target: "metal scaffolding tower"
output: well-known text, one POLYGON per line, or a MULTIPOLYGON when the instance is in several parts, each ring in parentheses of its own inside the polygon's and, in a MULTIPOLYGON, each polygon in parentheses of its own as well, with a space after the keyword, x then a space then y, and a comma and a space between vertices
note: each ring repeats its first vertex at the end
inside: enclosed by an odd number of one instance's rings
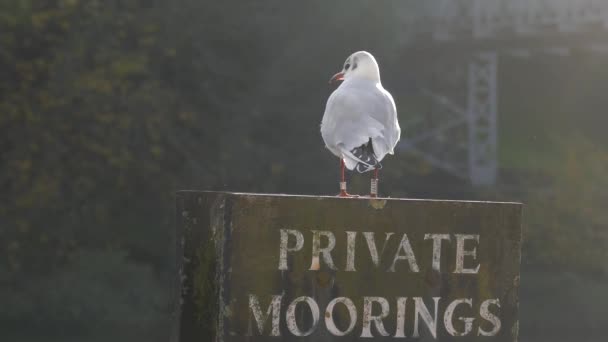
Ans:
POLYGON ((468 71, 468 103, 467 118, 469 141, 469 170, 471 182, 475 185, 489 185, 495 183, 497 171, 497 54, 494 52, 478 53, 470 59, 468 71))

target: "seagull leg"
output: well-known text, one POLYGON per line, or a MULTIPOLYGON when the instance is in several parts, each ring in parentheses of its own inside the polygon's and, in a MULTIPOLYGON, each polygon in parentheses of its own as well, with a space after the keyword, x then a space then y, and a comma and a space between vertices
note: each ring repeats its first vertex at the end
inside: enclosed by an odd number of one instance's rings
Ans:
POLYGON ((341 157, 340 161, 341 177, 340 186, 340 190, 339 197, 350 197, 346 190, 345 170, 345 164, 343 159, 341 157))
POLYGON ((340 191, 341 192, 337 195, 340 197, 359 197, 359 195, 352 195, 348 193, 347 193, 346 189, 345 170, 345 163, 343 159, 340 159, 341 163, 340 165, 341 171, 340 191))
POLYGON ((343 197, 347 197, 351 196, 346 191, 346 180, 344 176, 344 159, 340 158, 340 193, 338 196, 343 197))
POLYGON ((371 182, 370 197, 377 197, 378 195, 378 178, 379 170, 380 169, 376 168, 372 177, 371 182))

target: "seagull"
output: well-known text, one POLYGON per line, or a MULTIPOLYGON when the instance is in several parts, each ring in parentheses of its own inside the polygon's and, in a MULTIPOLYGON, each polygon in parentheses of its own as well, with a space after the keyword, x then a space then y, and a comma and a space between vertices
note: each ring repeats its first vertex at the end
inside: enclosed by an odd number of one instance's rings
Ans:
POLYGON ((362 173, 374 170, 371 182, 370 197, 378 197, 378 170, 382 168, 381 161, 388 154, 394 154, 394 148, 399 140, 401 131, 398 121, 395 103, 390 93, 382 87, 378 65, 375 59, 368 51, 358 51, 349 56, 344 63, 343 69, 331 78, 329 82, 344 81, 328 98, 321 124, 321 134, 327 149, 340 159, 340 168, 341 176, 339 197, 350 197, 346 190, 345 172, 344 167, 362 173))

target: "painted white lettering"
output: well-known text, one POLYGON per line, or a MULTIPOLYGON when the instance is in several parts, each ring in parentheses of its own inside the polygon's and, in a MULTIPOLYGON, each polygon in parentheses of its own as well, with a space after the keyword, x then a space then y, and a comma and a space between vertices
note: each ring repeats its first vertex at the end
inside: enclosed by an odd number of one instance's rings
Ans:
POLYGON ((404 234, 396 253, 393 262, 391 266, 388 270, 390 272, 395 272, 395 266, 398 260, 407 260, 409 264, 411 272, 419 272, 419 268, 416 262, 415 256, 406 233, 404 234), (401 250, 403 250, 405 254, 404 255, 400 255, 401 250))
POLYGON ((347 231, 347 251, 346 266, 345 271, 356 271, 355 266, 355 248, 356 238, 357 232, 347 231))
POLYGON ((456 268, 454 273, 473 274, 478 273, 480 267, 479 263, 475 268, 464 268, 464 256, 470 256, 474 259, 476 259, 476 247, 471 250, 467 251, 464 249, 465 241, 468 240, 473 240, 479 243, 479 235, 459 234, 455 234, 457 243, 456 250, 456 268))
POLYGON ((445 311, 444 316, 444 322, 445 328, 448 333, 453 336, 465 336, 469 334, 472 329, 472 324, 475 318, 469 317, 460 317, 457 319, 464 322, 464 331, 458 331, 454 328, 453 323, 453 318, 454 312, 457 306, 464 303, 468 304, 472 309, 472 299, 456 299, 449 304, 445 311))
POLYGON ((332 300, 327 306, 325 314, 325 322, 327 329, 332 335, 337 336, 344 336, 352 332, 355 326, 357 318, 357 311, 355 306, 353 302, 349 298, 343 297, 339 297, 332 300), (347 329, 343 331, 339 330, 335 324, 333 317, 334 317, 333 312, 334 307, 336 303, 341 303, 345 305, 349 313, 349 325, 347 329))
POLYGON ((420 337, 419 330, 419 316, 423 320, 433 337, 436 339, 437 331, 437 321, 438 305, 440 297, 433 297, 434 303, 435 304, 434 317, 431 317, 430 313, 423 300, 421 297, 414 297, 415 307, 415 312, 414 331, 412 336, 416 338, 420 337))
MULTIPOLYGON (((249 297, 249 306, 252 312, 256 322, 258 329, 259 333, 262 334, 264 329, 264 326, 269 316, 272 314, 272 326, 270 336, 280 336, 279 324, 280 322, 280 309, 282 297, 281 295, 272 296, 272 300, 270 304, 265 313, 261 310, 258 297, 256 295, 250 294, 249 297)), ((253 335, 250 330, 249 335, 253 335)))
POLYGON ((370 254, 373 263, 377 268, 380 263, 380 257, 383 253, 390 238, 394 233, 390 232, 391 233, 385 233, 385 240, 380 255, 379 254, 376 245, 375 241, 374 232, 363 232, 370 254))
POLYGON ((331 252, 335 246, 336 242, 334 234, 330 231, 324 231, 312 230, 313 235, 312 248, 312 261, 311 266, 309 270, 319 270, 320 268, 319 257, 321 254, 324 261, 331 270, 337 270, 334 264, 331 256, 331 252), (328 241, 328 246, 321 248, 320 245, 320 240, 321 236, 327 237, 328 241))
POLYGON ((493 304, 500 308, 500 303, 499 299, 489 299, 481 303, 480 309, 480 316, 484 319, 488 321, 493 324, 493 328, 491 331, 487 331, 483 330, 480 325, 478 331, 478 335, 487 336, 494 336, 500 331, 501 327, 501 323, 500 319, 489 311, 489 305, 493 304))
POLYGON ((394 337, 399 338, 404 338, 406 337, 404 332, 405 328, 405 316, 407 297, 398 297, 397 300, 397 317, 396 332, 394 337))
POLYGON ((384 298, 380 297, 364 297, 364 302, 362 323, 363 327, 361 336, 359 337, 369 338, 373 337, 371 330, 371 322, 374 322, 376 329, 381 336, 388 336, 388 333, 385 329, 382 320, 388 316, 389 312, 389 305, 388 301, 384 298), (380 303, 382 311, 380 315, 374 316, 372 314, 373 302, 380 303))
POLYGON ((278 270, 288 270, 287 259, 287 253, 299 251, 303 247, 304 243, 304 239, 303 235, 299 231, 290 229, 280 229, 280 254, 278 270), (295 236, 296 242, 294 247, 289 247, 288 244, 289 235, 295 236))
POLYGON ((425 234, 424 240, 433 239, 433 247, 432 266, 433 270, 440 271, 440 264, 441 248, 442 240, 446 240, 450 241, 450 234, 425 234))
POLYGON ((319 319, 319 308, 317 304, 314 299, 310 297, 303 296, 297 298, 288 306, 286 314, 286 318, 288 330, 295 336, 307 336, 313 333, 317 326, 319 319), (311 312, 313 320, 312 325, 307 331, 301 331, 297 324, 295 313, 296 307, 299 302, 303 302, 307 303, 311 312))

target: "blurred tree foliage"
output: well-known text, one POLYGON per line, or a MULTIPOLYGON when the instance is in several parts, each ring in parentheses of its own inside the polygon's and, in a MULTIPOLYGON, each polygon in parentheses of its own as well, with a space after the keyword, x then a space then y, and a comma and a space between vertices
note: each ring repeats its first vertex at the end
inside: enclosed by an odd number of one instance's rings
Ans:
POLYGON ((149 327, 165 324, 166 288, 162 286, 167 268, 171 194, 194 145, 199 153, 213 155, 214 148, 201 140, 211 138, 204 132, 210 130, 194 111, 195 102, 183 100, 168 75, 182 47, 172 43, 161 30, 164 10, 152 1, 86 1, 68 0, 43 2, 3 1, 0 19, 0 75, 0 147, 0 185, 2 189, 0 239, 4 255, 0 260, 0 296, 3 308, 0 314, 0 330, 9 331, 32 326, 42 337, 49 333, 99 336, 120 331, 130 331, 139 336, 159 336, 149 327), (188 143, 183 141, 186 136, 199 137, 188 143))
MULTIPOLYGON (((248 115, 254 101, 263 71, 270 68, 269 50, 260 47, 273 41, 261 27, 274 23, 260 21, 252 12, 272 18, 276 8, 238 2, 210 3, 190 0, 162 1, 97 1, 61 0, 44 2, 11 0, 0 3, 0 141, 0 187, 0 249, 4 254, 0 261, 0 331, 18 334, 28 330, 32 338, 111 338, 165 340, 169 332, 166 314, 170 265, 173 190, 183 187, 222 188, 230 179, 230 185, 243 190, 260 190, 271 181, 252 183, 264 173, 279 175, 285 166, 267 161, 281 146, 266 150, 277 141, 262 141, 273 129, 272 119, 265 126, 251 123, 262 120, 261 115, 248 115), (265 128, 252 136, 252 126, 265 128)), ((276 16, 285 25, 287 18, 276 16)))
MULTIPOLYGON (((162 0, 5 0, 0 2, 0 256, 0 331, 16 340, 168 340, 168 283, 171 276, 171 242, 173 191, 182 188, 226 189, 244 191, 327 193, 336 187, 337 160, 324 150, 318 129, 326 97, 332 90, 326 82, 354 47, 376 51, 383 67, 394 72, 383 74, 383 79, 395 96, 402 118, 410 113, 401 57, 407 38, 398 16, 422 6, 420 1, 388 2, 381 7, 367 0, 340 1, 272 2, 162 0)), ((516 198, 527 201, 525 262, 537 268, 551 267, 606 277, 608 215, 605 211, 608 161, 608 148, 582 133, 562 140, 563 131, 552 128, 548 134, 557 152, 553 161, 536 169, 550 193, 526 191, 527 169, 516 170, 514 177, 520 188, 516 198)), ((449 189, 442 186, 456 182, 411 156, 389 158, 383 173, 392 195, 487 198, 487 193, 464 187, 449 189)), ((537 121, 515 121, 514 129, 501 133, 501 145, 516 146, 510 154, 514 160, 522 156, 521 125, 533 132, 543 125, 549 114, 538 110, 537 121)), ((511 195, 492 190, 493 195, 513 199, 511 195)))
POLYGON ((524 227, 525 245, 523 259, 522 294, 521 315, 522 336, 542 338, 547 341, 582 340, 602 340, 605 335, 604 329, 608 312, 606 291, 608 268, 605 261, 608 257, 608 213, 605 208, 608 203, 608 195, 604 190, 608 185, 608 150, 580 133, 573 133, 554 140, 562 154, 556 159, 559 163, 547 175, 551 185, 548 191, 531 191, 526 195, 525 223, 524 227), (576 327, 569 326, 564 322, 576 322, 576 327))
POLYGON ((530 263, 542 265, 550 269, 568 269, 575 272, 604 276, 608 275, 608 268, 605 261, 608 257, 608 212, 605 208, 608 204, 608 194, 605 190, 608 186, 608 150, 582 135, 576 133, 569 137, 555 140, 555 144, 560 145, 560 165, 555 167, 549 176, 551 183, 550 192, 532 192, 527 196, 526 225, 526 235, 528 243, 525 259, 530 263))

